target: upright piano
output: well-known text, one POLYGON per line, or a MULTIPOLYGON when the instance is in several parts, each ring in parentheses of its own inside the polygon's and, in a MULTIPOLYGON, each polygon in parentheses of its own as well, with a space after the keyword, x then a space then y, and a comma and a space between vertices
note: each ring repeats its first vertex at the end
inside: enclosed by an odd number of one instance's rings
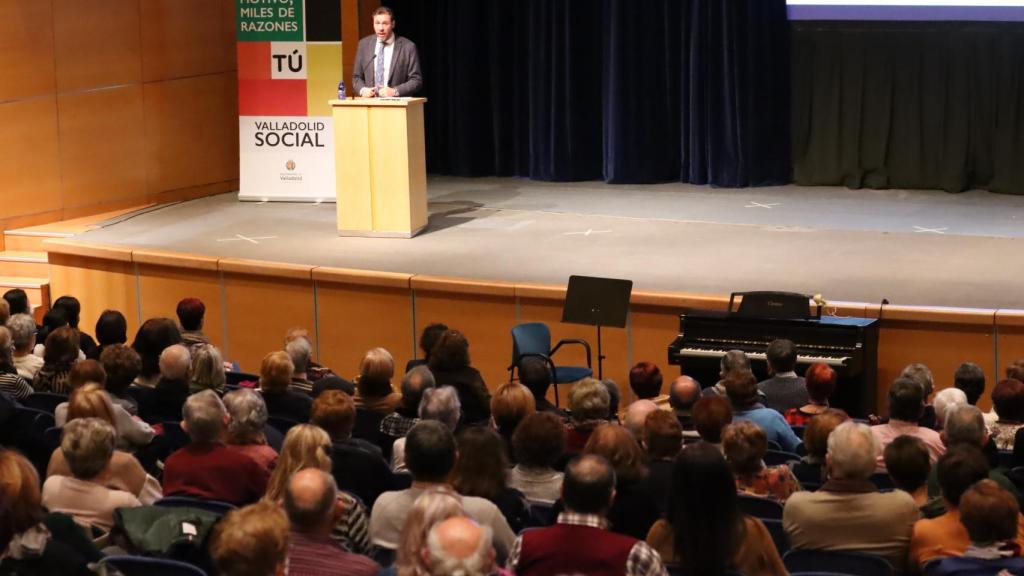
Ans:
POLYGON ((679 334, 668 348, 668 363, 680 366, 681 373, 693 377, 704 387, 714 385, 719 379, 720 360, 728 350, 742 350, 749 356, 755 374, 759 380, 767 378, 766 348, 774 339, 789 339, 795 343, 798 352, 797 373, 802 375, 810 364, 822 362, 832 367, 837 373, 837 386, 830 402, 832 406, 842 409, 854 417, 863 417, 876 411, 876 388, 878 325, 875 319, 826 317, 806 319, 785 319, 755 318, 723 312, 700 310, 690 310, 680 316, 679 334))

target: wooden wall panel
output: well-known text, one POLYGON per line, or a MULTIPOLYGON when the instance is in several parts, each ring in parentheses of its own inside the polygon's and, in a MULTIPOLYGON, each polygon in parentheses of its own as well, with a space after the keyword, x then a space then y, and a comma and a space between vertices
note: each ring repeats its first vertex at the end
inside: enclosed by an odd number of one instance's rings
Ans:
POLYGON ((7 198, 28 200, 4 202, 3 214, 10 217, 61 209, 60 158, 58 140, 57 107, 55 98, 48 97, 32 100, 0 104, 0 166, 0 174, 4 175, 0 187, 7 198))
POLYGON ((986 391, 985 400, 990 402, 990 393, 996 382, 1004 378, 1006 367, 1018 359, 1024 358, 1024 311, 1016 310, 1000 310, 996 314, 997 346, 995 364, 992 372, 986 371, 986 391))
POLYGON ((144 111, 146 127, 145 164, 148 168, 147 189, 151 192, 179 189, 206 183, 238 179, 237 81, 233 71, 221 74, 144 84, 144 111))
POLYGON ((243 371, 258 372, 263 357, 270 352, 283 349, 283 337, 289 328, 300 326, 308 329, 315 341, 313 280, 301 280, 269 276, 262 276, 226 272, 223 277, 227 320, 227 340, 225 355, 238 363, 243 371))
POLYGON ((0 52, 3 56, 0 65, 0 102, 4 102, 53 94, 55 88, 53 21, 52 0, 6 0, 0 3, 0 52))
POLYGON ((50 268, 50 286, 52 299, 68 294, 76 296, 82 304, 80 324, 85 331, 91 334, 100 315, 106 309, 120 310, 127 318, 129 343, 139 327, 137 287, 133 264, 126 259, 118 260, 50 252, 49 256, 50 268))
POLYGON ((142 321, 155 317, 168 317, 176 320, 176 306, 179 301, 187 297, 196 297, 203 301, 206 308, 203 331, 209 338, 211 343, 223 351, 225 341, 224 332, 224 315, 221 306, 221 297, 220 274, 215 270, 204 270, 192 268, 180 268, 137 262, 139 298, 142 321))
POLYGON ((54 0, 54 24, 56 75, 58 92, 92 89, 102 87, 136 83, 141 82, 141 60, 139 0, 54 0))
POLYGON ((58 100, 60 119, 60 140, 63 174, 64 206, 71 207, 96 204, 145 195, 146 174, 142 90, 141 84, 110 89, 59 95, 58 100))
POLYGON ((235 67, 234 3, 206 0, 144 0, 141 4, 142 80, 146 82, 180 78, 233 71, 235 67))

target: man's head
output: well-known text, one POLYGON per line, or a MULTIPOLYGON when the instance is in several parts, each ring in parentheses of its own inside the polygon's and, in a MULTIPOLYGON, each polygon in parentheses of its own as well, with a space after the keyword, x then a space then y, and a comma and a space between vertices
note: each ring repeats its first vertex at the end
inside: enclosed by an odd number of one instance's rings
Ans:
POLYGON ((954 375, 954 384, 955 388, 962 390, 966 395, 969 404, 976 405, 984 391, 985 387, 985 376, 983 371, 977 364, 969 362, 965 362, 958 367, 954 375))
POLYGON ((189 350, 184 345, 177 344, 168 347, 163 350, 160 355, 159 362, 161 377, 168 380, 185 380, 188 378, 191 361, 189 350))
POLYGON ((335 524, 337 504, 337 488, 334 478, 329 474, 317 468, 309 467, 296 472, 287 483, 284 495, 284 507, 293 530, 303 533, 328 536, 335 524))
POLYGON ((31 315, 31 308, 29 304, 29 300, 26 292, 22 289, 18 288, 14 288, 5 292, 2 298, 9 304, 9 312, 12 316, 16 314, 27 314, 31 315))
POLYGON ((600 420, 609 418, 610 395, 607 388, 601 381, 591 378, 584 378, 573 386, 569 394, 569 404, 572 420, 578 422, 589 420, 600 420))
POLYGON ((874 471, 879 450, 878 444, 869 427, 863 424, 851 421, 838 425, 828 437, 826 463, 831 478, 851 480, 868 480, 874 471))
POLYGON ((900 435, 885 447, 883 454, 887 471, 897 489, 912 493, 925 485, 931 466, 927 449, 919 438, 908 435, 900 435))
POLYGON ((373 25, 376 36, 379 41, 385 41, 391 36, 395 23, 392 10, 386 6, 381 6, 374 11, 373 16, 373 25))
POLYGON ((188 397, 182 409, 183 418, 182 427, 189 436, 192 442, 201 444, 215 442, 219 440, 230 420, 222 400, 213 390, 204 390, 188 397))
POLYGON ((544 359, 534 356, 527 356, 520 359, 519 367, 519 376, 520 382, 530 390, 537 401, 544 399, 550 386, 552 381, 552 377, 549 365, 544 359))
POLYGON ((638 399, 649 399, 658 396, 662 387, 663 379, 660 369, 654 363, 647 361, 642 361, 633 366, 629 373, 629 377, 630 387, 638 399))
POLYGON ((950 387, 939 391, 935 396, 933 404, 938 428, 943 427, 949 410, 955 406, 968 404, 967 396, 960 388, 950 387))
POLYGON ((268 412, 262 396, 253 390, 245 388, 241 388, 224 394, 223 401, 230 418, 228 429, 232 442, 244 443, 261 438, 268 419, 268 412))
POLYGON ((458 425, 461 414, 461 403, 454 387, 448 386, 424 390, 418 410, 419 419, 441 422, 453 433, 458 425))
POLYGON ((890 387, 888 395, 890 419, 916 423, 922 414, 924 406, 924 390, 921 384, 915 379, 904 377, 900 377, 895 380, 890 387))
POLYGON ((624 425, 639 443, 643 438, 644 425, 648 415, 659 410, 656 404, 650 400, 638 400, 631 404, 626 408, 624 420, 624 425))
POLYGON ((778 374, 792 371, 795 369, 797 358, 797 350, 794 342, 787 339, 778 339, 771 342, 767 348, 766 355, 769 369, 772 374, 778 374))
POLYGON ((748 357, 744 351, 740 350, 730 350, 724 354, 720 360, 720 378, 724 379, 730 374, 736 372, 745 372, 751 370, 750 362, 748 357))
POLYGON ((491 573, 494 567, 495 552, 492 546, 492 532, 490 528, 479 524, 473 520, 464 516, 457 516, 442 521, 432 527, 429 532, 423 554, 423 558, 431 574, 435 576, 485 576, 491 573))
POLYGON ((116 433, 112 425, 106 421, 99 418, 77 418, 64 425, 61 443, 61 449, 73 476, 83 480, 90 480, 98 476, 107 468, 114 451, 116 439, 116 433))
POLYGON ((966 444, 977 447, 983 447, 988 441, 988 434, 981 411, 975 406, 967 404, 961 404, 952 407, 946 411, 945 423, 941 436, 944 443, 948 446, 959 444, 966 444))
POLYGON ((758 402, 758 396, 757 381, 753 373, 748 371, 744 372, 733 372, 724 378, 724 384, 727 396, 734 409, 744 410, 758 402))
POLYGON ((210 552, 219 574, 223 576, 275 576, 283 574, 288 546, 289 521, 284 511, 274 502, 262 501, 256 504, 228 512, 215 526, 211 537, 210 552))
POLYGON ((900 375, 900 378, 909 378, 915 381, 922 387, 923 393, 923 398, 926 402, 931 395, 934 389, 934 379, 931 371, 924 363, 911 363, 904 368, 900 375))
POLYGON ((643 444, 650 459, 673 459, 682 447, 682 427, 678 420, 672 413, 662 410, 657 410, 647 415, 644 423, 643 432, 643 444))
POLYGON ((960 521, 967 530, 970 541, 974 544, 983 546, 1015 539, 1018 531, 1019 506, 1015 497, 992 480, 984 479, 971 486, 962 496, 959 507, 960 521))
POLYGON ((446 480, 454 466, 457 455, 456 444, 451 430, 445 425, 439 422, 429 420, 419 422, 409 432, 406 437, 406 464, 413 478, 417 481, 423 482, 440 483, 446 480))
POLYGON ((288 342, 285 346, 285 350, 293 364, 293 375, 305 375, 311 360, 312 351, 312 347, 308 339, 303 337, 299 337, 288 342))
POLYGON ((677 416, 684 415, 689 415, 695 403, 700 397, 701 390, 699 384, 691 377, 683 375, 676 378, 672 383, 669 390, 669 401, 670 405, 676 412, 677 416))
POLYGON ((197 331, 202 328, 206 309, 205 305, 199 298, 189 297, 181 300, 177 305, 176 311, 181 327, 186 331, 197 331))
POLYGON ((313 402, 310 417, 310 422, 322 428, 335 440, 342 440, 350 438, 355 421, 356 415, 355 403, 352 397, 345 393, 337 390, 327 390, 320 394, 313 402))
POLYGON ((141 371, 142 363, 138 353, 133 349, 123 344, 114 344, 106 347, 100 355, 100 361, 107 375, 106 388, 111 394, 120 395, 130 386, 141 371))
POLYGON ((988 478, 989 468, 986 458, 978 447, 961 444, 950 447, 947 451, 937 462, 937 475, 943 498, 947 503, 947 507, 958 507, 962 496, 970 486, 979 481, 988 478))
POLYGON ((599 455, 585 454, 572 460, 566 465, 562 488, 562 498, 567 510, 574 513, 604 515, 610 507, 614 497, 616 480, 614 469, 608 461, 599 455))
POLYGON ((732 421, 732 410, 729 400, 720 396, 714 396, 700 398, 695 404, 693 410, 693 416, 694 426, 700 436, 704 441, 716 444, 720 443, 722 430, 732 421))
POLYGON ((422 396, 424 390, 436 387, 434 376, 427 366, 420 365, 413 368, 404 375, 401 381, 402 404, 406 412, 413 415, 417 412, 422 396))
POLYGON ((33 318, 27 314, 15 314, 10 317, 6 324, 7 328, 11 331, 13 345, 15 349, 14 351, 20 355, 30 353, 36 342, 36 325, 33 318))

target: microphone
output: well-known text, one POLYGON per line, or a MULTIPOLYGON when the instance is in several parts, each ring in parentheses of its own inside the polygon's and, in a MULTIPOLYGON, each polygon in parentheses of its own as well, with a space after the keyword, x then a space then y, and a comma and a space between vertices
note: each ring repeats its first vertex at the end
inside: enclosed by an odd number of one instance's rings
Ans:
POLYGON ((889 301, 887 298, 883 298, 880 303, 880 304, 878 312, 878 320, 880 323, 882 319, 883 307, 891 303, 889 301))

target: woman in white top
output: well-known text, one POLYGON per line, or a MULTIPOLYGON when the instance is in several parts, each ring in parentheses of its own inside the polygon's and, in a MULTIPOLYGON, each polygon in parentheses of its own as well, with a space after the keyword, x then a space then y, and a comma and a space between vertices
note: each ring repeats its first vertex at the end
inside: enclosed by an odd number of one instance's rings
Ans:
POLYGON ((526 416, 515 429, 512 438, 512 445, 518 464, 508 471, 508 486, 522 492, 529 501, 547 504, 551 504, 560 498, 563 474, 554 470, 553 465, 562 457, 565 447, 564 425, 561 418, 550 412, 536 412, 526 416))

